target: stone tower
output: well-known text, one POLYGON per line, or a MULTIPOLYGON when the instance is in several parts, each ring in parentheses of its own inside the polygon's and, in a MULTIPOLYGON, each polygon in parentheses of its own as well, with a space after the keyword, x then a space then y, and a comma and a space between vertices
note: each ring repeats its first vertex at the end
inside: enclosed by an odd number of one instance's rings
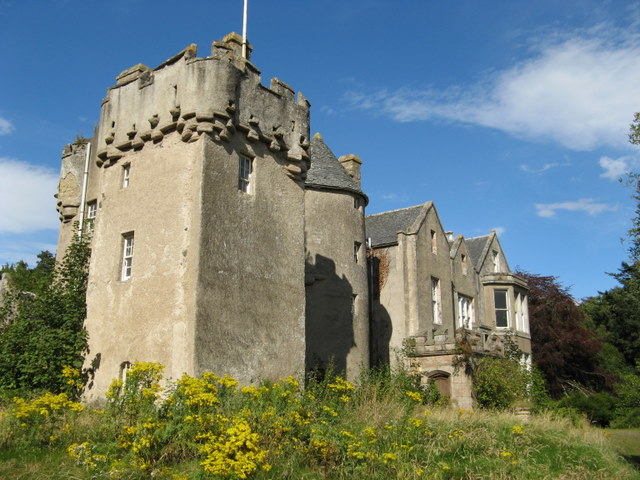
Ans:
POLYGON ((93 230, 86 321, 89 337, 88 363, 97 370, 87 398, 96 398, 135 361, 157 361, 163 363, 168 377, 212 371, 233 375, 244 383, 290 375, 304 375, 307 336, 305 322, 305 179, 309 164, 309 102, 276 78, 268 88, 261 84, 258 69, 241 55, 241 40, 238 34, 231 34, 213 43, 210 56, 198 58, 193 44, 152 70, 141 63, 121 73, 103 101, 99 124, 91 141, 91 153, 86 185, 86 204, 81 206, 85 144, 65 147, 58 202, 62 222, 58 252, 64 253, 83 207, 93 230))
POLYGON ((368 199, 361 189, 360 180, 360 159, 352 154, 338 160, 325 143, 320 135, 316 134, 312 140, 310 149, 311 166, 306 179, 305 212, 306 236, 306 306, 307 330, 306 359, 307 369, 323 369, 331 364, 337 371, 345 371, 348 377, 356 377, 362 366, 368 364, 369 352, 369 304, 364 212, 368 199))

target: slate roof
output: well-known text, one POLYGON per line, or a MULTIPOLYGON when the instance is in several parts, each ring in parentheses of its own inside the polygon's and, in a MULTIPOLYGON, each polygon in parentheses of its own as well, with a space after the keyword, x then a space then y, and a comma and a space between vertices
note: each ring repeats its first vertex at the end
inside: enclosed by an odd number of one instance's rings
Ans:
POLYGON ((315 134, 310 144, 310 167, 306 175, 305 185, 312 187, 347 191, 361 195, 368 201, 367 197, 358 185, 346 171, 333 153, 325 143, 320 134, 315 134))
POLYGON ((465 242, 470 256, 476 268, 480 268, 481 265, 478 263, 482 261, 481 257, 487 243, 489 239, 490 235, 481 236, 465 239, 465 242))
POLYGON ((419 205, 402 209, 367 216, 365 219, 366 237, 371 238, 372 246, 380 246, 393 244, 397 244, 397 232, 402 231, 406 231, 413 225, 419 214, 425 205, 419 205))

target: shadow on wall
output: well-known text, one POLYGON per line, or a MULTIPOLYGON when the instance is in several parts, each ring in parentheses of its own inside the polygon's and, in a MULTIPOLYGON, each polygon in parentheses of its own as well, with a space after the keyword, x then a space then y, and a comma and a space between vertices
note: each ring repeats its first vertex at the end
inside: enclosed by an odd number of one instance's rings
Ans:
POLYGON ((306 307, 306 369, 307 373, 313 372, 322 375, 330 364, 336 373, 345 373, 347 365, 347 356, 355 344, 354 339, 354 327, 355 299, 352 286, 344 276, 340 277, 337 273, 334 261, 321 255, 316 255, 313 264, 308 258, 305 265, 306 307))
POLYGON ((385 366, 390 364, 390 342, 392 334, 392 324, 390 316, 387 310, 380 302, 380 291, 386 279, 386 259, 371 255, 368 259, 371 307, 370 334, 370 363, 371 367, 376 367, 385 366))

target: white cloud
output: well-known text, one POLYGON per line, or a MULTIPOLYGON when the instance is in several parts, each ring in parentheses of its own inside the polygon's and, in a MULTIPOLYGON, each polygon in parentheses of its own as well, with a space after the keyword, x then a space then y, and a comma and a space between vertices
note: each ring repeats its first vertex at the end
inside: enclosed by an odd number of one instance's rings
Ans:
POLYGON ((546 204, 535 204, 536 212, 538 216, 545 218, 550 218, 555 217, 557 211, 562 210, 580 212, 584 212, 591 216, 597 215, 606 211, 616 211, 619 207, 615 205, 610 205, 603 203, 598 203, 589 198, 574 201, 546 204))
POLYGON ((320 107, 320 111, 330 116, 333 116, 337 114, 337 111, 329 106, 324 105, 320 107))
POLYGON ((7 120, 1 117, 0 118, 0 136, 5 135, 11 134, 14 130, 14 126, 7 120))
POLYGON ((605 170, 599 177, 607 178, 611 180, 617 180, 632 170, 632 167, 638 163, 636 159, 629 156, 625 156, 615 159, 605 156, 604 156, 599 159, 599 165, 605 170))
POLYGON ((387 193, 388 194, 383 194, 382 193, 381 198, 386 201, 392 201, 396 202, 397 201, 407 201, 408 199, 407 195, 405 194, 387 193))
POLYGON ((528 173, 535 174, 539 174, 544 172, 553 168, 565 166, 571 166, 571 163, 552 163, 550 164, 544 164, 541 168, 535 169, 537 168, 532 168, 526 165, 520 165, 520 169, 528 173))
POLYGON ((55 210, 55 200, 53 196, 57 191, 58 175, 50 170, 23 162, 0 157, 0 232, 19 233, 32 232, 45 229, 55 229, 59 228, 58 217, 55 210))
POLYGON ((495 72, 473 85, 460 85, 446 90, 401 88, 394 91, 382 90, 371 93, 361 91, 348 93, 344 98, 354 107, 387 115, 400 122, 443 120, 494 128, 518 137, 556 142, 568 148, 576 150, 589 150, 599 146, 627 146, 627 132, 637 106, 633 104, 640 81, 640 39, 629 32, 601 26, 596 30, 576 33, 550 43, 537 44, 533 55, 505 70, 495 72))
POLYGON ((501 236, 505 234, 507 228, 499 226, 492 229, 498 236, 501 236))

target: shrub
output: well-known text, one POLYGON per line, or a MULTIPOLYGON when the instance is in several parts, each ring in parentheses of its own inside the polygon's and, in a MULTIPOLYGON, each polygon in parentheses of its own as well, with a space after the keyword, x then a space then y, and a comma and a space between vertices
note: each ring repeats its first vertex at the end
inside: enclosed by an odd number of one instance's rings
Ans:
POLYGON ((524 369, 517 361, 506 358, 485 357, 479 363, 474 373, 473 384, 473 391, 476 402, 483 408, 504 409, 510 408, 516 400, 526 398, 526 393, 528 389, 528 375, 525 374, 524 369))
POLYGON ((576 391, 558 401, 558 407, 572 408, 581 413, 585 414, 590 421, 602 427, 608 426, 613 418, 615 409, 617 404, 617 399, 605 392, 600 392, 588 394, 576 391))

